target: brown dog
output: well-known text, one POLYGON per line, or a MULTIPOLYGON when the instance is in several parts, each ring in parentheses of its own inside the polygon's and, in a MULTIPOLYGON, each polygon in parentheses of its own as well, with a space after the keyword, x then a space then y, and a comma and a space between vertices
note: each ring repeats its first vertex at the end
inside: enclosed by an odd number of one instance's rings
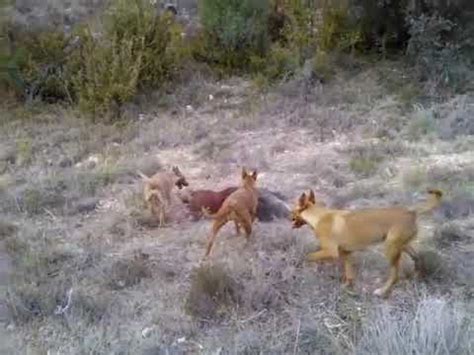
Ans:
POLYGON ((185 186, 190 186, 181 172, 178 167, 173 167, 171 172, 159 172, 150 177, 147 176, 138 170, 138 174, 141 176, 145 183, 144 190, 144 198, 151 213, 154 215, 159 217, 159 226, 162 227, 165 219, 165 212, 171 203, 171 192, 174 186, 176 186, 181 189, 185 186))
MULTIPOLYGON (((207 258, 210 254, 218 232, 228 221, 234 221, 238 235, 240 232, 240 225, 244 228, 247 240, 249 240, 252 230, 252 224, 256 216, 258 204, 258 192, 256 188, 257 172, 255 171, 251 174, 247 173, 245 167, 242 171, 242 186, 229 195, 215 215, 210 215, 214 220, 212 229, 212 233, 209 239, 206 252, 204 258, 207 258)), ((204 209, 202 211, 208 215, 210 214, 204 209)))
POLYGON ((375 290, 374 295, 387 297, 393 286, 398 280, 400 259, 403 252, 407 253, 416 263, 417 259, 416 252, 409 244, 417 236, 417 216, 431 211, 441 203, 442 192, 438 190, 428 190, 429 198, 427 202, 415 210, 400 207, 352 210, 338 210, 326 208, 324 204, 315 200, 314 192, 310 190, 309 195, 302 194, 292 212, 292 222, 293 228, 298 228, 307 223, 313 230, 320 241, 320 250, 307 255, 307 261, 318 262, 333 260, 341 258, 344 264, 345 284, 352 285, 355 275, 352 264, 351 257, 352 252, 365 249, 370 245, 383 242, 385 246, 385 255, 390 264, 390 274, 384 286, 375 290))
POLYGON ((195 220, 201 217, 203 208, 212 214, 214 214, 219 210, 223 203, 226 198, 239 188, 237 187, 229 187, 220 191, 204 190, 198 190, 184 191, 183 193, 179 193, 178 195, 182 202, 187 205, 195 220))

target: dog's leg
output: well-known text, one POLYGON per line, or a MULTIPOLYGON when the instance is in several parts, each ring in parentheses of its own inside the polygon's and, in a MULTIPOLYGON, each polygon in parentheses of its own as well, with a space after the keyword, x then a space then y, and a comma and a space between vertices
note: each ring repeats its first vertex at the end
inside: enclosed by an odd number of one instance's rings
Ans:
POLYGON ((385 242, 385 255, 389 262, 390 266, 389 276, 386 282, 382 287, 375 290, 374 295, 378 296, 387 297, 390 293, 393 287, 397 282, 399 278, 399 269, 402 250, 404 250, 405 245, 404 244, 403 236, 397 230, 389 231, 387 238, 385 242))
POLYGON ((164 225, 165 215, 164 207, 163 204, 160 204, 159 219, 159 226, 161 229, 164 225))
POLYGON ((332 261, 339 258, 339 249, 338 245, 333 242, 328 238, 321 235, 319 239, 320 239, 320 250, 316 252, 310 253, 306 256, 306 261, 311 262, 315 262, 332 261))
POLYGON ((234 220, 235 228, 237 236, 240 236, 241 233, 239 224, 237 220, 234 220))
POLYGON ((211 238, 210 236, 204 258, 204 259, 208 257, 210 254, 212 250, 215 240, 220 229, 227 223, 227 219, 221 219, 219 220, 215 220, 213 225, 211 238))
POLYGON ((247 241, 249 241, 252 233, 252 216, 250 212, 248 210, 244 209, 237 209, 235 210, 234 221, 239 224, 243 227, 247 241))
POLYGON ((168 207, 169 203, 169 201, 166 197, 161 191, 158 196, 159 203, 160 207, 160 227, 162 227, 165 225, 166 211, 168 207))
POLYGON ((323 249, 316 252, 311 253, 307 254, 306 259, 306 261, 311 262, 315 262, 332 261, 338 258, 338 253, 330 249, 323 249))
POLYGON ((344 282, 345 286, 352 287, 355 277, 355 273, 352 262, 352 253, 341 249, 340 248, 339 252, 344 264, 344 282))

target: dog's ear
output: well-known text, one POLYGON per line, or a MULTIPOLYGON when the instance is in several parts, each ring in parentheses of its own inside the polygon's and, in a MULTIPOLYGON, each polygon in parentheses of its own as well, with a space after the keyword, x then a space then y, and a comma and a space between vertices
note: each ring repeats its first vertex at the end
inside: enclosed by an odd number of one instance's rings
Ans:
POLYGON ((246 175, 247 177, 247 172, 244 166, 242 169, 242 179, 245 179, 246 175))
POLYGON ((309 193, 308 201, 314 204, 315 204, 315 195, 313 190, 311 189, 309 193))
POLYGON ((252 173, 252 177, 255 182, 257 180, 257 176, 258 174, 256 170, 252 173))
POLYGON ((172 169, 173 173, 178 176, 182 175, 181 174, 181 173, 178 167, 177 166, 173 166, 172 169))
POLYGON ((303 192, 300 197, 298 201, 298 202, 300 206, 304 206, 306 204, 307 200, 306 193, 303 192))

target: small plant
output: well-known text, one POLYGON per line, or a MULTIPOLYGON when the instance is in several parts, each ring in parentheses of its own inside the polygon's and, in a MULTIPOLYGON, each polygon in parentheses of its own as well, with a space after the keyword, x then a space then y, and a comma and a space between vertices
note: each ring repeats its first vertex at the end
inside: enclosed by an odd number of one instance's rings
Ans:
POLYGON ((118 290, 129 287, 133 286, 139 283, 142 279, 151 277, 151 272, 147 264, 145 259, 139 257, 135 257, 130 260, 118 261, 113 264, 111 268, 110 273, 109 286, 113 289, 118 290))
POLYGON ((402 184, 406 190, 411 191, 413 190, 416 191, 420 190, 426 184, 427 180, 427 170, 423 167, 411 167, 402 172, 401 180, 402 178, 402 184))
POLYGON ((371 158, 365 157, 355 157, 350 160, 350 167, 352 171, 358 175, 365 177, 367 177, 371 175, 376 172, 378 165, 378 161, 375 160, 371 158))
POLYGON ((28 139, 22 139, 17 142, 17 160, 19 165, 25 165, 31 162, 33 155, 33 150, 31 141, 28 139))
POLYGON ((320 49, 318 50, 317 50, 316 54, 313 60, 313 68, 315 73, 320 77, 325 80, 329 80, 334 74, 334 69, 331 64, 331 60, 330 55, 326 52, 320 49))
POLYGON ((250 57, 250 70, 256 74, 256 76, 264 76, 268 82, 280 79, 285 79, 291 77, 297 70, 299 66, 299 59, 291 50, 276 44, 274 44, 265 58, 255 55, 250 57))
POLYGON ((426 109, 419 105, 418 104, 415 108, 412 120, 409 125, 408 130, 408 135, 411 140, 416 140, 433 132, 434 132, 436 126, 435 121, 434 114, 432 110, 426 109))
POLYGON ((229 307, 231 307, 237 303, 239 299, 239 287, 237 283, 226 270, 221 266, 213 265, 215 266, 202 266, 197 269, 192 279, 191 287, 186 302, 186 309, 193 317, 209 319, 221 315, 229 307))
POLYGON ((379 147, 370 145, 372 146, 364 146, 356 147, 354 154, 350 160, 349 165, 352 171, 358 175, 362 177, 368 177, 372 175, 378 170, 379 164, 383 161, 384 157, 379 147))

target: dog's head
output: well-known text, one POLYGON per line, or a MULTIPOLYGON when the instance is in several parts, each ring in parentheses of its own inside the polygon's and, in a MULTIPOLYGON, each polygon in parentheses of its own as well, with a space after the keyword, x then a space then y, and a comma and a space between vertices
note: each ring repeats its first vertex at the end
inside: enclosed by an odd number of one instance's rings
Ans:
POLYGON ((190 186, 186 179, 177 166, 175 166, 172 168, 172 172, 175 174, 176 178, 175 185, 179 188, 177 189, 181 189, 184 187, 190 186))
POLYGON ((307 209, 312 206, 316 204, 315 196, 313 190, 310 190, 309 194, 304 193, 300 196, 291 213, 292 228, 299 228, 306 224, 306 221, 302 218, 301 214, 307 209))
POLYGON ((249 187, 253 188, 256 186, 257 176, 257 171, 253 171, 252 173, 246 172, 248 171, 244 168, 242 168, 242 185, 245 187, 249 187))

